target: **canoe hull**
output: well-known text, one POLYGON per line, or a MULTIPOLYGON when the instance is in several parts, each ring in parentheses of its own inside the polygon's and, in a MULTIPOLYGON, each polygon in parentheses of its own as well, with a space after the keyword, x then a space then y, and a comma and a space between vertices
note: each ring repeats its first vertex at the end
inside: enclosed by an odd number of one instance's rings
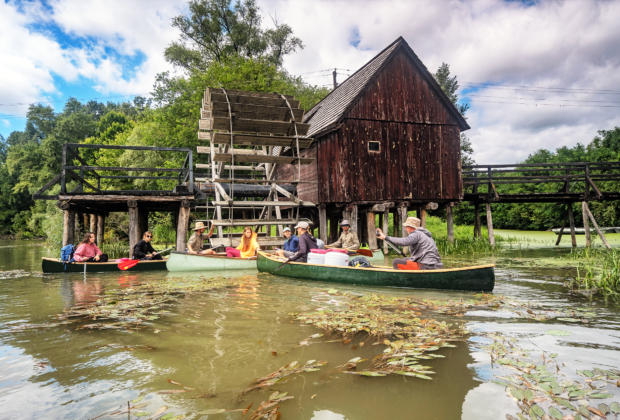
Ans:
POLYGON ((282 262, 259 252, 257 266, 259 271, 277 275, 307 280, 332 282, 355 285, 388 286, 426 289, 492 292, 495 282, 494 265, 490 265, 466 268, 437 270, 413 271, 402 271, 385 268, 364 268, 342 267, 297 263, 288 263, 275 273, 275 269, 282 265, 282 262))
MULTIPOLYGON (((137 271, 166 271, 166 261, 141 261, 135 266, 127 270, 120 270, 117 262, 97 263, 86 263, 86 272, 89 273, 137 271)), ((65 264, 54 258, 42 258, 42 272, 47 273, 72 272, 84 272, 84 263, 77 262, 65 264)))
POLYGON ((228 258, 224 256, 204 256, 173 252, 168 259, 167 264, 168 271, 173 272, 202 271, 246 270, 255 270, 257 262, 255 259, 228 258))

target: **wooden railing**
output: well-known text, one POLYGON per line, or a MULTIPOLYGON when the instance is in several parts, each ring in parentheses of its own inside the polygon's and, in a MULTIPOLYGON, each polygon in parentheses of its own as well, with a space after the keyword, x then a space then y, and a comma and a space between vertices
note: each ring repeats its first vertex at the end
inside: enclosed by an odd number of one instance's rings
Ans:
POLYGON ((481 194, 480 187, 485 186, 487 195, 500 199, 496 186, 504 184, 541 184, 558 183, 563 184, 555 194, 581 194, 585 200, 603 198, 604 194, 599 188, 595 182, 620 181, 620 162, 576 162, 571 163, 512 164, 496 165, 473 165, 463 166, 462 174, 464 187, 473 186, 473 194, 481 194))
POLYGON ((68 143, 63 146, 61 173, 56 176, 33 195, 33 199, 53 200, 58 199, 59 195, 43 195, 43 193, 60 181, 60 195, 65 196, 85 194, 85 188, 91 191, 90 194, 123 195, 137 195, 164 194, 168 195, 179 194, 194 194, 194 186, 193 156, 191 149, 183 148, 172 148, 137 146, 126 146, 83 144, 68 143), (127 150, 138 150, 160 152, 174 152, 187 154, 181 168, 126 167, 111 167, 91 165, 79 154, 79 149, 104 149, 127 150), (124 179, 129 180, 142 179, 165 180, 176 180, 178 184, 185 187, 172 190, 130 190, 102 189, 101 179, 124 179), (147 176, 129 175, 130 172, 145 172, 158 173, 157 175, 147 176), (77 181, 77 186, 67 192, 67 184, 72 180, 77 181), (101 175, 97 171, 126 173, 123 175, 101 175), (96 179, 96 185, 86 180, 87 173, 91 181, 96 179), (176 174, 172 176, 159 175, 163 173, 176 174), (75 160, 80 165, 74 165, 75 160))

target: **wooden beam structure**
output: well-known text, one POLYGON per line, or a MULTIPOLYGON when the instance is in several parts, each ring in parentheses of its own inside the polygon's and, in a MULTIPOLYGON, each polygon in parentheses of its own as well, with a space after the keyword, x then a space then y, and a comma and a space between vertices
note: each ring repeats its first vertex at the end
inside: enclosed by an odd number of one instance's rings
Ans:
POLYGON ((453 244, 454 242, 454 232, 453 219, 453 215, 452 206, 448 205, 446 208, 447 231, 447 239, 449 243, 453 244))
POLYGON ((491 207, 490 203, 486 203, 486 214, 487 222, 488 238, 490 245, 494 246, 495 244, 495 239, 493 225, 491 207))
POLYGON ((67 209, 69 210, 64 210, 63 215, 63 234, 62 245, 63 247, 67 245, 75 243, 75 220, 76 212, 72 209, 67 209))

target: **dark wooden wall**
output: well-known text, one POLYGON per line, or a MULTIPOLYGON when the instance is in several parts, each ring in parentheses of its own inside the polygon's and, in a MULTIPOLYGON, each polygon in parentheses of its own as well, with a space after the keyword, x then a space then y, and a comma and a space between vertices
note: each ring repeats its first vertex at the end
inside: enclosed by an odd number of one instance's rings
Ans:
MULTIPOLYGON (((460 131, 455 119, 406 54, 402 50, 388 62, 345 116, 342 126, 338 130, 316 139, 311 148, 306 151, 311 157, 317 156, 317 165, 303 166, 302 179, 306 173, 309 180, 318 180, 318 189, 314 190, 312 184, 300 186, 299 190, 301 199, 319 203, 335 203, 401 201, 456 201, 462 198, 462 185, 460 161, 460 131), (368 141, 379 141, 381 149, 379 153, 369 152, 368 141)), ((277 177, 285 180, 289 175, 282 172, 277 177)), ((286 167, 279 167, 281 171, 291 171, 286 167)))
MULTIPOLYGON (((302 184, 298 184, 298 195, 300 199, 314 203, 318 203, 319 201, 317 177, 317 166, 316 162, 314 164, 301 166, 301 179, 305 181, 312 181, 316 183, 302 184)), ((290 180, 298 180, 298 165, 278 165, 276 168, 275 179, 290 180)), ((312 145, 308 148, 300 151, 300 157, 317 159, 317 150, 316 143, 312 143, 312 145)))

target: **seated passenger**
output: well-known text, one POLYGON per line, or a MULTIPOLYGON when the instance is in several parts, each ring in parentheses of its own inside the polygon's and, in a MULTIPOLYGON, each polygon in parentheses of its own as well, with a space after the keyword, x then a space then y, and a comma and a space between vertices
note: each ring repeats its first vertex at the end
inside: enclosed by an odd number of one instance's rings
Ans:
POLYGON ((288 258, 285 258, 285 261, 289 261, 302 262, 306 263, 308 254, 311 249, 318 249, 317 243, 317 239, 311 235, 308 230, 309 226, 307 222, 299 222, 296 227, 299 239, 299 248, 297 252, 292 256, 288 258))
POLYGON ((230 258, 234 257, 241 258, 249 258, 255 256, 256 252, 260 250, 260 247, 257 241, 257 234, 253 232, 251 227, 248 226, 244 228, 243 232, 239 246, 235 248, 231 247, 226 247, 226 255, 230 258))
POLYGON ((298 251, 299 241, 298 236, 292 235, 291 231, 288 227, 285 228, 283 233, 286 238, 286 240, 283 245, 282 249, 276 250, 276 255, 280 257, 290 258, 292 256, 298 251))
POLYGON ((95 243, 95 234, 92 232, 88 232, 81 243, 77 248, 75 252, 73 257, 75 261, 82 262, 108 262, 108 255, 102 253, 95 243))
POLYGON ((420 270, 444 269, 444 267, 436 245, 430 232, 424 228, 420 227, 420 219, 413 217, 408 217, 403 225, 408 233, 407 238, 399 238, 386 236, 380 229, 375 229, 379 232, 378 239, 387 240, 395 245, 404 246, 409 246, 410 256, 407 260, 401 258, 393 260, 393 268, 398 270, 398 264, 407 265, 408 260, 418 264, 420 270))
POLYGON ((150 231, 146 231, 143 235, 143 239, 138 242, 134 247, 133 252, 133 260, 163 260, 162 256, 157 253, 150 243, 152 239, 152 234, 150 231))
POLYGON ((343 220, 340 224, 343 231, 340 236, 337 242, 330 244, 325 246, 325 248, 341 248, 353 251, 357 250, 360 246, 360 242, 356 233, 350 230, 350 225, 348 220, 343 220))
MULTIPOLYGON (((204 240, 203 233, 205 231, 205 227, 203 222, 197 222, 194 229, 193 228, 194 232, 189 239, 187 246, 187 253, 194 255, 198 254, 201 255, 206 255, 215 254, 215 251, 211 249, 202 250, 204 244, 204 240)), ((214 225, 212 224, 211 229, 207 235, 207 239, 211 237, 214 229, 214 225)))

